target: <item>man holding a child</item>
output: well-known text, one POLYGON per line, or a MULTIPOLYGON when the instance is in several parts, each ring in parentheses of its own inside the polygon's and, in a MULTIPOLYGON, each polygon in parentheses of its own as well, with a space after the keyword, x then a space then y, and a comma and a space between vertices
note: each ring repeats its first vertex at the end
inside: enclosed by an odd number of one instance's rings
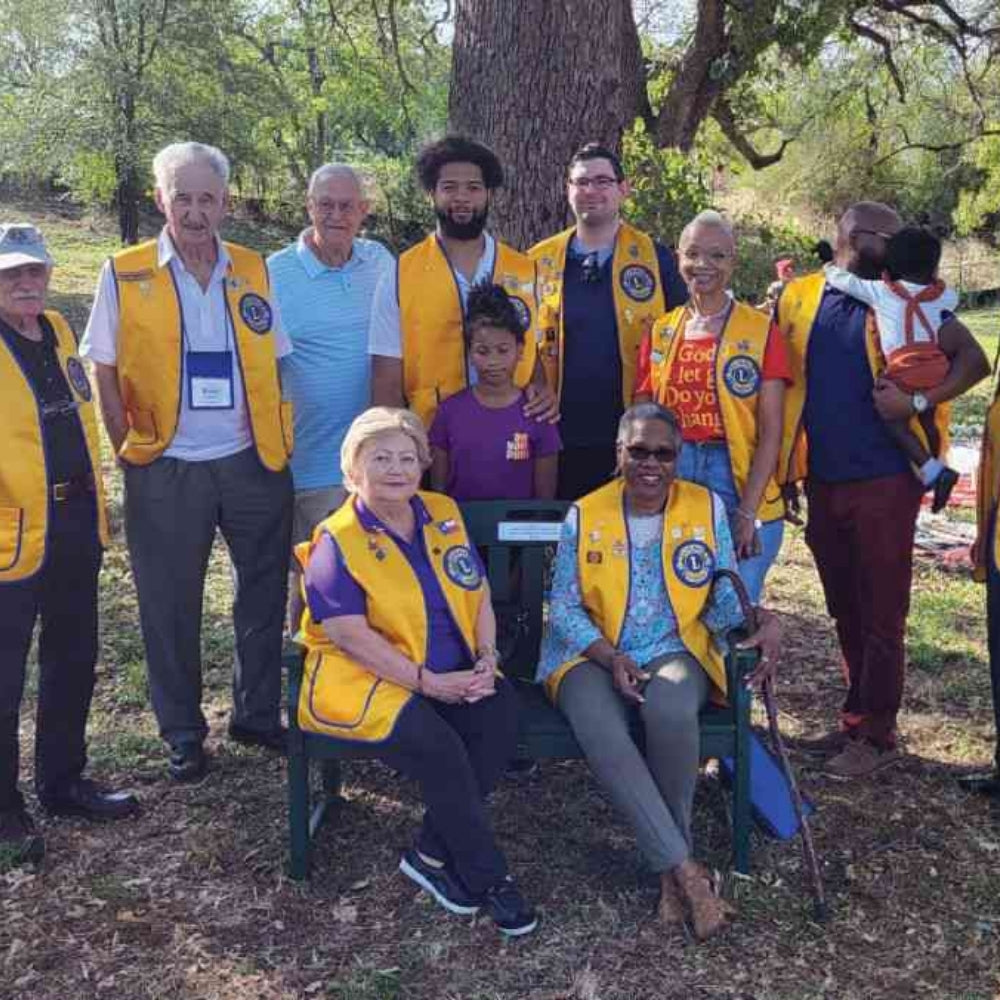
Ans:
MULTIPOLYGON (((829 757, 824 768, 832 777, 861 778, 897 760, 896 719, 902 698, 905 659, 904 638, 912 575, 912 553, 916 520, 924 488, 890 429, 890 422, 916 417, 915 398, 881 375, 867 304, 829 285, 821 272, 793 280, 784 289, 776 311, 776 322, 786 342, 794 380, 786 392, 785 435, 779 461, 779 481, 792 485, 805 479, 808 508, 806 539, 818 567, 830 616, 834 617, 849 685, 839 728, 814 743, 810 749, 829 757)), ((889 240, 902 227, 898 214, 886 205, 862 201, 847 210, 838 224, 835 264, 860 278, 877 278, 882 274, 889 240)), ((950 363, 944 379, 923 394, 925 403, 935 407, 962 394, 988 374, 988 360, 966 327, 952 316, 938 330, 938 346, 950 363)), ((922 433, 914 419, 913 433, 922 433)))

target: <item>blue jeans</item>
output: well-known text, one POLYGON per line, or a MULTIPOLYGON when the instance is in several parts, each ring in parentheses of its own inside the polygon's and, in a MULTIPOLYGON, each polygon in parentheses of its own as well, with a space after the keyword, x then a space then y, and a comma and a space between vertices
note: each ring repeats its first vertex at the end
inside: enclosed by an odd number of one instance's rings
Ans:
MULTIPOLYGON (((677 477, 705 486, 720 496, 724 503, 732 529, 740 499, 732 474, 728 449, 723 442, 712 442, 704 444, 684 443, 677 464, 677 477)), ((739 561, 738 569, 754 604, 759 602, 766 574, 781 548, 784 530, 784 520, 766 521, 758 532, 762 549, 761 554, 739 561)))

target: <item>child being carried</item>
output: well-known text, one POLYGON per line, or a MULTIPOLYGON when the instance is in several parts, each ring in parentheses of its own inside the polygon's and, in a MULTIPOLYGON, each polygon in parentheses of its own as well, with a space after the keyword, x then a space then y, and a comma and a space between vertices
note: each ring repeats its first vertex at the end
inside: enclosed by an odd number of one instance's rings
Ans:
MULTIPOLYGON (((918 469, 919 477, 926 487, 933 487, 932 511, 938 512, 945 506, 958 478, 958 473, 943 464, 938 456, 941 442, 934 420, 935 409, 923 392, 940 384, 949 370, 949 359, 938 346, 938 331, 950 318, 957 305, 957 294, 936 277, 941 254, 941 243, 930 231, 919 227, 904 227, 887 242, 885 271, 881 280, 865 280, 829 262, 823 268, 829 285, 871 306, 874 311, 881 349, 887 363, 883 376, 912 397, 912 404, 929 443, 929 451, 910 429, 908 419, 887 422, 889 430, 908 458, 918 469)), ((830 259, 821 249, 821 258, 830 259)))

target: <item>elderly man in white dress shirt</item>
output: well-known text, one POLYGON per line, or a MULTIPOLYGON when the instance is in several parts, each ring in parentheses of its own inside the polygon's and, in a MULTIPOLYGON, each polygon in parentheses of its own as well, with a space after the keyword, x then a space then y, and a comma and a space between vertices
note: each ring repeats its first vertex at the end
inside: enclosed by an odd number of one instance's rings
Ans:
POLYGON ((291 407, 282 401, 277 360, 291 350, 270 290, 265 262, 257 252, 220 240, 218 233, 227 208, 228 160, 214 147, 188 142, 164 147, 153 160, 157 204, 167 221, 158 238, 115 254, 104 266, 80 352, 94 363, 104 423, 124 473, 126 533, 138 595, 152 702, 162 736, 171 748, 169 772, 178 781, 198 780, 208 767, 203 745, 208 730, 201 706, 201 620, 205 573, 216 530, 220 529, 233 561, 235 584, 233 614, 236 650, 229 738, 244 744, 281 749, 285 740, 280 721, 280 658, 293 490, 288 464, 292 438, 291 407))

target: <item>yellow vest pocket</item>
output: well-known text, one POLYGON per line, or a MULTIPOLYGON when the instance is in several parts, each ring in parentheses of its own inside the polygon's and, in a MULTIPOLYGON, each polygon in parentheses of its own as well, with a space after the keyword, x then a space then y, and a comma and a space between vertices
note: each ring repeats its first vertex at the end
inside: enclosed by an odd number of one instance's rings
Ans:
POLYGON ((19 561, 21 549, 23 522, 23 509, 19 507, 0 507, 0 570, 9 570, 19 561))
POLYGON ((294 412, 292 402, 283 400, 280 404, 280 416, 282 435, 286 455, 291 456, 294 448, 294 412))

